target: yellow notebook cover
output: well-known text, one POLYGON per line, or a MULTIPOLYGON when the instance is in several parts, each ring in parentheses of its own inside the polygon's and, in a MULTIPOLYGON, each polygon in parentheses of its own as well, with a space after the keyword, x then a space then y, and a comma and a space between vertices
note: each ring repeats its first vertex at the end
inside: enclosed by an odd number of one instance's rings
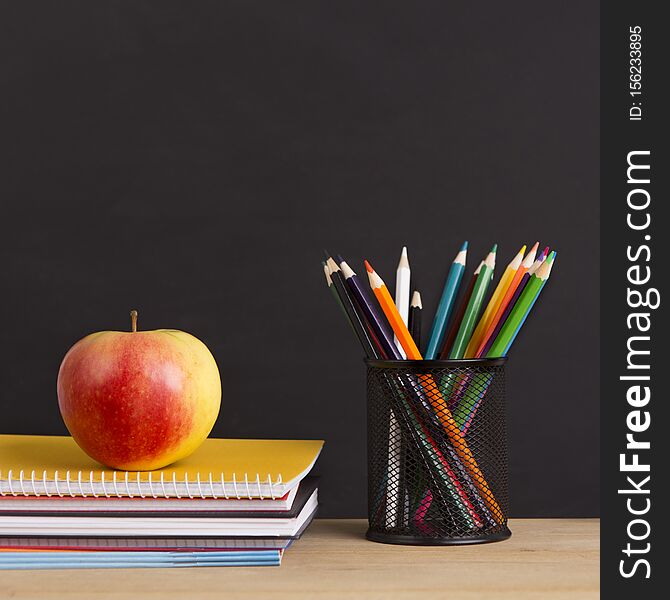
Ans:
POLYGON ((318 457, 324 442, 320 440, 207 439, 193 454, 162 469, 148 472, 126 472, 107 469, 86 455, 69 436, 0 435, 0 495, 134 496, 151 497, 280 497, 295 486, 311 469, 318 457))

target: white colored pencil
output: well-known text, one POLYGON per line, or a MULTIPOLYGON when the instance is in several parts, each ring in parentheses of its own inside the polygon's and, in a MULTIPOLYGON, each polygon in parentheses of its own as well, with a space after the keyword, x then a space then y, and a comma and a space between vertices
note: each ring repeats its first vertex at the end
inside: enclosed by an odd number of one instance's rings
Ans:
MULTIPOLYGON (((407 252, 407 248, 403 247, 396 272, 395 303, 401 317, 406 325, 408 326, 410 297, 411 273, 407 252)), ((404 360, 407 356, 395 335, 394 340, 404 360)))
MULTIPOLYGON (((385 522, 387 527, 392 528, 397 526, 398 512, 401 499, 400 494, 400 469, 401 433, 399 425, 392 410, 389 418, 388 477, 386 491, 386 505, 385 522)), ((403 247, 396 272, 396 278, 395 301, 402 318, 407 326, 409 315, 410 293, 411 271, 407 254, 407 248, 403 247)), ((394 335, 394 341, 403 359, 407 356, 397 338, 394 335)), ((403 522, 405 518, 403 514, 403 522)))

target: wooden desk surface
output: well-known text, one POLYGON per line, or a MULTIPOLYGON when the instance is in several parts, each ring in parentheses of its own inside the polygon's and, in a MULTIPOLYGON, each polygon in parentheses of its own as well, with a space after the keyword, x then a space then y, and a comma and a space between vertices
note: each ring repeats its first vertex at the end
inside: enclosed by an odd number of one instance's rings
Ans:
POLYGON ((480 599, 594 599, 599 597, 599 520, 562 520, 511 520, 512 537, 505 542, 465 547, 405 547, 373 543, 365 540, 366 521, 360 520, 316 520, 301 539, 286 552, 280 567, 55 571, 0 571, 0 598, 52 600, 58 598, 184 598, 239 598, 308 599, 377 598, 385 600, 425 598, 480 599))

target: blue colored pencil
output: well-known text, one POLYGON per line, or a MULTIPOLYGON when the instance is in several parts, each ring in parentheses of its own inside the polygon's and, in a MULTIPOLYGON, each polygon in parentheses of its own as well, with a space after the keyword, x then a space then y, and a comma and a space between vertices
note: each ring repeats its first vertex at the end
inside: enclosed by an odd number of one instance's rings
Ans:
POLYGON ((465 270, 468 242, 465 241, 453 262, 448 273, 440 300, 431 329, 428 346, 425 355, 424 359, 436 359, 441 349, 444 338, 449 317, 454 306, 457 295, 463 275, 465 270))

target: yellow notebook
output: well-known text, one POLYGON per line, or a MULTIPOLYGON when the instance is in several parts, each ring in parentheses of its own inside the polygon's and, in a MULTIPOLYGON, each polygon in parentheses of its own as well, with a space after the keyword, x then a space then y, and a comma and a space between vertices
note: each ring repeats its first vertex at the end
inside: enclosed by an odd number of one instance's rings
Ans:
POLYGON ((190 456, 160 470, 145 472, 131 472, 107 470, 84 453, 71 437, 56 436, 0 435, 0 495, 95 496, 146 497, 261 498, 278 498, 290 491, 311 469, 318 457, 324 442, 319 440, 266 440, 208 439, 190 456))

